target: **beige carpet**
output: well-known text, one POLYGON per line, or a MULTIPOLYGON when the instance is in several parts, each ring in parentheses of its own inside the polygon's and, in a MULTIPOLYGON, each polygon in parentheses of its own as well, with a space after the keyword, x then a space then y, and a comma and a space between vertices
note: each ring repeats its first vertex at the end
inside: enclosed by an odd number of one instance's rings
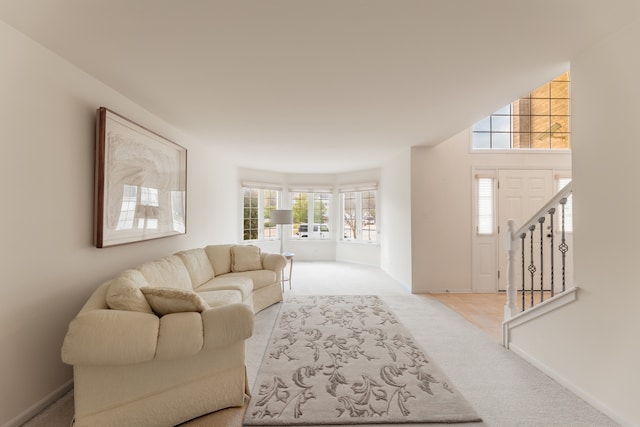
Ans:
POLYGON ((480 421, 478 416, 466 400, 413 338, 379 297, 370 295, 353 296, 306 296, 288 297, 283 304, 263 360, 245 419, 245 425, 267 425, 274 426, 307 425, 422 423, 454 423, 480 421))

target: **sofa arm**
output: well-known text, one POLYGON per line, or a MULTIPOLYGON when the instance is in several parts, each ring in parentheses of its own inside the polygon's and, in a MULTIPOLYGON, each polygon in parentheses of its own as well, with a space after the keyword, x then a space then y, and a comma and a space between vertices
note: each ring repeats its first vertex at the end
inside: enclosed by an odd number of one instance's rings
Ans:
POLYGON ((64 340, 61 352, 63 362, 70 365, 120 365, 144 362, 154 358, 156 349, 160 319, 152 314, 131 311, 104 309, 84 311, 71 321, 64 340))
POLYGON ((282 254, 266 253, 262 253, 262 262, 263 268, 273 271, 280 274, 282 270, 285 266, 287 262, 286 258, 282 254))
POLYGON ((255 316, 252 309, 249 305, 241 303, 236 303, 213 308, 206 310, 202 313, 202 318, 204 333, 204 342, 203 349, 214 349, 221 348, 237 341, 248 339, 253 333, 255 316))

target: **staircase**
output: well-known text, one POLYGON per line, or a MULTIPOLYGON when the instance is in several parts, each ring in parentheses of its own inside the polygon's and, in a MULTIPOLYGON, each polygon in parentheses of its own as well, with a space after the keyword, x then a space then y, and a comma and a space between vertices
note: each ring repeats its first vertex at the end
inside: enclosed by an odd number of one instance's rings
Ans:
POLYGON ((507 252, 507 300, 504 311, 503 334, 503 345, 509 348, 509 333, 511 329, 521 324, 532 320, 573 301, 577 298, 577 289, 570 278, 573 265, 571 247, 571 204, 572 186, 570 182, 524 224, 518 228, 513 220, 508 220, 508 231, 505 235, 507 252))

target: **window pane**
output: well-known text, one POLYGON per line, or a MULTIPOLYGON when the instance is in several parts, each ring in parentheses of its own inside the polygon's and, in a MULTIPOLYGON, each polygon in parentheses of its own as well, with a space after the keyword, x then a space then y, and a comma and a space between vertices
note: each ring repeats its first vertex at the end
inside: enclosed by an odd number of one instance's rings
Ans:
POLYGON ((362 240, 370 242, 377 240, 377 233, 376 228, 377 224, 376 217, 376 191, 367 191, 362 193, 361 202, 362 200, 362 240))
POLYGON ((567 149, 571 148, 571 139, 570 141, 571 135, 568 133, 555 133, 551 141, 551 148, 556 149, 567 149))
POLYGON ((314 237, 319 237, 323 239, 331 237, 327 235, 329 219, 329 193, 313 193, 313 218, 314 232, 319 232, 321 235, 314 235, 314 237), (316 225, 320 225, 322 227, 316 227, 316 225))
POLYGON ((343 194, 343 237, 347 239, 353 239, 357 238, 356 201, 356 192, 348 192, 343 194))
POLYGON ((531 115, 550 115, 550 103, 548 98, 543 99, 531 99, 531 115))
POLYGON ((511 120, 510 116, 491 116, 491 128, 492 132, 509 132, 511 129, 511 120))
POLYGON ((275 190, 263 190, 263 219, 264 217, 263 236, 261 236, 265 239, 277 239, 277 225, 270 223, 271 212, 277 209, 278 196, 278 192, 275 190))
POLYGON ((507 149, 511 148, 511 133, 492 133, 492 149, 507 149))
POLYGON ((244 206, 243 209, 244 214, 243 223, 243 240, 253 240, 258 238, 258 219, 259 215, 258 210, 258 199, 259 193, 257 189, 244 188, 243 193, 244 206))
POLYGON ((550 98, 569 98, 569 81, 552 81, 550 84, 550 98))
POLYGON ((491 130, 490 127, 490 116, 488 116, 475 124, 472 130, 475 131, 481 131, 488 132, 491 130))
POLYGON ((568 116, 570 114, 569 107, 569 99, 552 99, 550 102, 550 115, 564 115, 568 116))
POLYGON ((546 133, 540 133, 536 135, 534 139, 532 139, 531 144, 531 148, 536 149, 550 149, 551 147, 551 140, 548 132, 544 132, 546 133))
POLYGON ((552 123, 551 128, 552 132, 563 132, 565 133, 569 131, 569 116, 550 116, 550 122, 552 123))
POLYGON ((510 115, 511 113, 511 106, 512 105, 508 104, 495 112, 494 115, 510 115))
POLYGON ((516 100, 513 104, 513 115, 517 115, 526 116, 530 115, 531 111, 531 101, 528 97, 526 98, 522 98, 517 101, 516 100))
POLYGON ((493 234, 494 230, 494 187, 493 178, 478 178, 478 195, 477 230, 477 234, 482 235, 493 234))
POLYGON ((521 133, 516 133, 512 134, 512 148, 523 148, 521 149, 531 148, 530 138, 531 134, 528 132, 525 132, 521 133))
POLYGON ((306 229, 302 230, 300 229, 302 223, 306 228, 308 220, 308 198, 306 193, 294 192, 290 193, 291 207, 293 211, 294 221, 292 228, 292 236, 299 236, 301 231, 307 231, 306 229))
POLYGON ((530 132, 531 117, 529 116, 513 116, 513 131, 516 132, 530 132))
POLYGON ((538 88, 532 92, 531 93, 531 98, 548 98, 550 93, 550 83, 546 83, 538 88))
POLYGON ((491 134, 489 133, 473 133, 472 136, 473 139, 472 144, 474 149, 487 149, 491 148, 491 140, 490 138, 491 134))
POLYGON ((541 116, 539 117, 532 117, 531 125, 531 132, 535 134, 534 138, 542 138, 546 135, 547 137, 550 127, 549 116, 541 116))

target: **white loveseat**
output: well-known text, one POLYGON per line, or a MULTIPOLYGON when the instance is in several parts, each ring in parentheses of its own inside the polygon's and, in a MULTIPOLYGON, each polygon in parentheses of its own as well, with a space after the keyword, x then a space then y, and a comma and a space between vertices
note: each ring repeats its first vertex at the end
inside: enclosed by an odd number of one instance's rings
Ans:
POLYGON ((75 426, 172 426, 213 411, 228 407, 242 405, 247 388, 245 366, 245 340, 253 334, 254 313, 281 300, 281 273, 286 261, 282 255, 261 253, 257 247, 233 245, 213 245, 185 251, 129 269, 98 287, 70 324, 62 348, 62 361, 74 367, 75 426))

